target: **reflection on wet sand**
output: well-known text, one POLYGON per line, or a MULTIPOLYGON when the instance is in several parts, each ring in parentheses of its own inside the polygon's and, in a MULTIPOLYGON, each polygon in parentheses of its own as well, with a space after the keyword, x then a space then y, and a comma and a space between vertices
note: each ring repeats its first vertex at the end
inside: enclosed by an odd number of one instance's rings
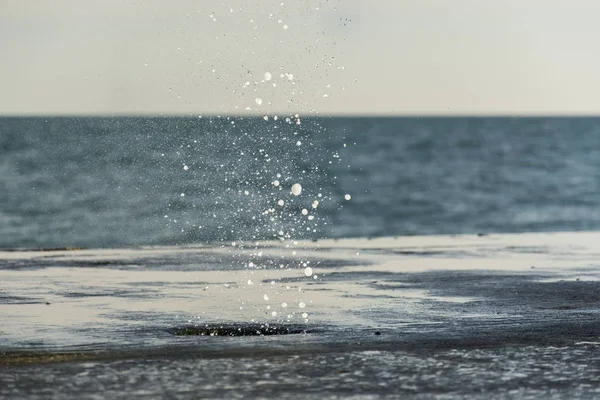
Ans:
MULTIPOLYGON (((379 351, 381 360, 390 363, 380 373, 393 373, 400 354, 424 360, 454 351, 469 354, 478 349, 528 348, 531 363, 546 346, 565 348, 565 352, 552 353, 545 362, 552 366, 572 351, 593 351, 600 336, 600 269, 597 262, 600 233, 559 233, 546 234, 329 240, 297 243, 293 246, 272 242, 244 244, 102 250, 0 251, 0 321, 0 367, 76 362, 112 363, 121 360, 169 359, 174 364, 192 362, 184 360, 232 360, 250 357, 260 363, 267 357, 322 357, 322 363, 336 365, 335 356, 379 351)), ((0 381, 8 378, 0 373, 0 381)))

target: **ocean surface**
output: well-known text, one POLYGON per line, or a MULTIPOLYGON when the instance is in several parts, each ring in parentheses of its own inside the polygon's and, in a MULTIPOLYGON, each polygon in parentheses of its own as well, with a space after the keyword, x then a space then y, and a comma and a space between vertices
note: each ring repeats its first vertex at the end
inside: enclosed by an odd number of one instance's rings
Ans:
POLYGON ((4 118, 0 118, 0 248, 115 247, 138 245, 171 245, 239 240, 300 239, 474 233, 599 230, 600 226, 600 118, 277 118, 180 117, 48 118, 4 118), (298 197, 289 193, 292 184, 301 183, 303 190, 298 197))
POLYGON ((0 398, 293 398, 528 399, 597 398, 600 394, 600 231, 600 218, 600 118, 269 118, 0 118, 0 389, 0 398))

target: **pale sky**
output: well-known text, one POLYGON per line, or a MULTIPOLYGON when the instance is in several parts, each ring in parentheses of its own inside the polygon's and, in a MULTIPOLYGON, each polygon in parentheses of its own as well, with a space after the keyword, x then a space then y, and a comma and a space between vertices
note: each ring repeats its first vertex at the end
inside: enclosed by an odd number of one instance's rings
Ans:
POLYGON ((200 0, 0 0, 0 115, 131 114, 313 114, 427 114, 450 115, 479 114, 600 114, 600 0, 373 0, 200 0), (265 80, 265 72, 271 73, 271 80, 265 80))

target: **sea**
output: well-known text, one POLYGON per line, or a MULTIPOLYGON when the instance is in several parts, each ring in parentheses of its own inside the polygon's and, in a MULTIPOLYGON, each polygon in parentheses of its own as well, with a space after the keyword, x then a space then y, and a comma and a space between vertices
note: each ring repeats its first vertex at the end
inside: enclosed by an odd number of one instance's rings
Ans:
POLYGON ((236 398, 351 399, 600 399, 600 117, 534 117, 315 117, 270 115, 261 117, 202 116, 168 117, 0 117, 0 399, 236 398))
POLYGON ((521 117, 306 117, 292 116, 243 117, 193 116, 183 117, 0 117, 0 248, 45 248, 64 247, 107 248, 143 245, 175 245, 242 240, 303 239, 480 233, 501 233, 599 230, 600 222, 600 118, 566 117, 525 118, 521 117), (301 196, 290 195, 292 184, 302 185, 301 196))

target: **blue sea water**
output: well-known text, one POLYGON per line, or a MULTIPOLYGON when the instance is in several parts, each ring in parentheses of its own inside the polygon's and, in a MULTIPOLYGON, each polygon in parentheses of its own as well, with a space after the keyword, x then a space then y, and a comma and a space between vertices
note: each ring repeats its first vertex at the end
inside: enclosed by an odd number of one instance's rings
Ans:
POLYGON ((0 119, 0 248, 31 247, 110 247, 247 240, 435 234, 592 230, 600 229, 600 118, 303 118, 298 126, 297 120, 230 117, 169 117, 22 118, 4 117, 0 119), (289 193, 292 183, 302 183, 303 191, 298 197, 289 193))

